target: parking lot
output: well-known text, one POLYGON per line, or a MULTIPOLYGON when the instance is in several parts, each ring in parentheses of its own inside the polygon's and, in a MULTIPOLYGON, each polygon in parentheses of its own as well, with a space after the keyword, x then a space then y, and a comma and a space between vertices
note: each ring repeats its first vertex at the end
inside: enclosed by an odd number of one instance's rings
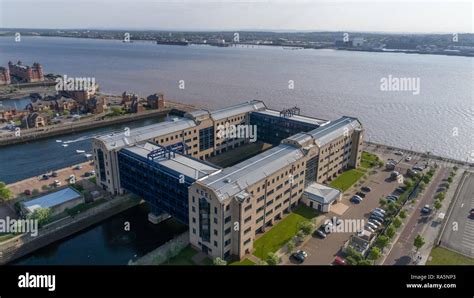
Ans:
MULTIPOLYGON (((375 208, 379 206, 379 199, 393 193, 393 191, 400 186, 397 180, 390 179, 391 172, 383 167, 369 170, 369 175, 366 181, 362 186, 369 186, 372 190, 366 194, 366 196, 361 203, 355 204, 349 201, 352 196, 357 192, 361 190, 361 186, 353 187, 344 193, 342 201, 336 205, 331 207, 331 212, 325 214, 326 219, 335 216, 344 220, 352 220, 363 219, 366 223, 371 211, 375 208)), ((303 245, 301 249, 308 253, 308 257, 304 263, 307 265, 330 265, 336 256, 344 257, 341 250, 345 242, 356 232, 332 232, 324 240, 313 236, 310 240, 303 245)), ((401 156, 389 153, 390 154, 377 154, 385 162, 390 158, 398 161, 395 170, 405 175, 407 169, 420 164, 420 158, 413 158, 408 162, 404 160, 406 156, 401 156)))
POLYGON ((474 218, 469 218, 469 212, 474 206, 474 173, 470 172, 466 177, 457 197, 457 201, 453 207, 453 211, 448 219, 447 224, 441 239, 441 245, 448 248, 474 258, 474 218))

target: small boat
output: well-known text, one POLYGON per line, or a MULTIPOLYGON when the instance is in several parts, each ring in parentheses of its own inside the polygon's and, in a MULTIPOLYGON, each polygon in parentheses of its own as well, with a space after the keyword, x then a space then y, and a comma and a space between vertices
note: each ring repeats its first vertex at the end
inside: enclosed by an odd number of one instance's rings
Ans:
POLYGON ((68 144, 62 144, 63 147, 68 147, 68 144))
POLYGON ((85 150, 76 150, 76 153, 80 154, 85 153, 85 150))
POLYGON ((62 143, 62 140, 56 140, 57 143, 62 143))
POLYGON ((88 158, 92 157, 92 154, 85 154, 85 157, 88 158))

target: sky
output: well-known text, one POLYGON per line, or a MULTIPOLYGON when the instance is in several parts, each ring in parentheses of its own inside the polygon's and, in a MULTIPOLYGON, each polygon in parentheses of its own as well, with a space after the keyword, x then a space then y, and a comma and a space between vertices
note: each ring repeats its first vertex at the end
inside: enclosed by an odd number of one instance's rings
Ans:
POLYGON ((373 0, 369 1, 355 0, 250 0, 243 1, 232 0, 58 0, 0 0, 0 28, 100 29, 159 30, 251 30, 274 31, 341 31, 419 33, 474 33, 474 7, 473 0, 446 0, 442 1, 418 0, 373 0))

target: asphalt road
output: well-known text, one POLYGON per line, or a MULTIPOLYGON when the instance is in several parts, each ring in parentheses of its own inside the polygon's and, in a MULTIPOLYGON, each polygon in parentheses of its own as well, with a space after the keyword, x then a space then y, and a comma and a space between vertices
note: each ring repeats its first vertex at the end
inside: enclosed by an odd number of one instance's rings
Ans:
POLYGON ((468 218, 469 212, 474 206, 474 173, 470 173, 466 178, 458 195, 457 199, 447 223, 446 228, 443 234, 441 244, 446 247, 472 257, 474 258, 474 218, 468 218))
POLYGON ((433 207, 434 198, 439 185, 449 174, 449 168, 441 168, 436 173, 431 183, 430 183, 423 196, 417 204, 415 212, 411 217, 406 225, 404 225, 404 229, 401 233, 399 238, 392 248, 389 254, 385 260, 383 265, 409 265, 413 258, 409 255, 413 250, 413 243, 417 235, 421 233, 426 224, 430 223, 432 219, 433 211, 430 216, 424 215, 421 212, 422 207, 427 204, 433 207))

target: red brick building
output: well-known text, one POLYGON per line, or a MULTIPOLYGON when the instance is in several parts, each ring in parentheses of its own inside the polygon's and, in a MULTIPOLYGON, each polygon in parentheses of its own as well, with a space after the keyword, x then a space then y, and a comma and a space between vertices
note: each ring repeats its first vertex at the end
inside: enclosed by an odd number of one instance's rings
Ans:
POLYGON ((10 73, 8 69, 3 67, 0 67, 0 85, 9 85, 11 82, 10 73))
POLYGON ((9 68, 10 75, 13 76, 17 77, 19 79, 24 82, 37 82, 44 81, 44 77, 43 70, 41 64, 37 63, 34 63, 32 67, 25 65, 23 65, 21 61, 19 61, 15 64, 10 61, 8 64, 9 68))

